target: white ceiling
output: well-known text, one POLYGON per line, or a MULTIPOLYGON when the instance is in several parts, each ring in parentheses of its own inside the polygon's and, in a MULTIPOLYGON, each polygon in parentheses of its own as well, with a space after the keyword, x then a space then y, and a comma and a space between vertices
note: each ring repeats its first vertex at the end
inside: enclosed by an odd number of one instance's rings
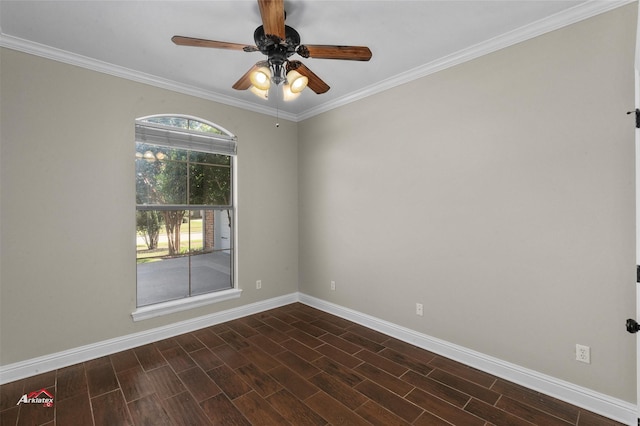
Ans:
POLYGON ((460 1, 354 1, 286 0, 287 24, 300 32, 302 44, 364 45, 371 49, 373 56, 370 62, 345 61, 292 57, 301 60, 332 88, 320 96, 307 89, 294 101, 285 103, 272 93, 269 100, 260 99, 248 91, 236 91, 230 87, 255 63, 265 57, 260 53, 177 46, 170 41, 173 34, 253 45, 253 32, 261 23, 259 8, 255 0, 211 1, 65 1, 0 0, 0 45, 206 98, 275 116, 277 108, 281 117, 299 120, 439 70, 626 4, 630 0, 612 1, 558 0, 548 1, 482 0, 460 1))

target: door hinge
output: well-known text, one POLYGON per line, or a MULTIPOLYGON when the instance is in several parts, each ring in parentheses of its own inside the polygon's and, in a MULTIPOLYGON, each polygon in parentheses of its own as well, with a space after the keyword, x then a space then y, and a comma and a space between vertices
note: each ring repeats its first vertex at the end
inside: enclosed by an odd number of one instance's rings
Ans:
POLYGON ((637 265, 637 283, 640 283, 640 265, 637 265))

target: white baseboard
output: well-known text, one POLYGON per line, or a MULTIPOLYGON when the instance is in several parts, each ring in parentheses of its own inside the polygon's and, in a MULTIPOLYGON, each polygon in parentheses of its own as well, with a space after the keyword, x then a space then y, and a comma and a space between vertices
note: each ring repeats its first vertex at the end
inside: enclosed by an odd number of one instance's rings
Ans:
POLYGON ((286 295, 250 304, 157 328, 112 339, 0 367, 0 385, 42 373, 104 356, 210 326, 297 302, 301 303, 349 320, 385 334, 504 379, 629 425, 637 425, 637 409, 635 405, 547 375, 435 338, 372 316, 301 293, 293 293, 286 295))
POLYGON ((504 379, 604 416, 629 425, 637 426, 637 409, 636 405, 594 391, 493 357, 415 331, 311 296, 299 293, 299 301, 304 304, 351 321, 427 350, 504 379))
POLYGON ((21 379, 104 356, 189 332, 282 306, 293 303, 298 301, 298 292, 286 295, 195 318, 140 332, 88 345, 11 364, 0 366, 0 385, 21 379))

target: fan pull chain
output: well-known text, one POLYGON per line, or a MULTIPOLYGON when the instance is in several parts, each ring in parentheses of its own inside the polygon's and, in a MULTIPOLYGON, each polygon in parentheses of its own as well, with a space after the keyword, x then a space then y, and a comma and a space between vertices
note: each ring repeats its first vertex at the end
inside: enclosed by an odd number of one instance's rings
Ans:
POLYGON ((280 97, 276 95, 276 120, 275 127, 278 128, 279 128, 279 99, 280 97))

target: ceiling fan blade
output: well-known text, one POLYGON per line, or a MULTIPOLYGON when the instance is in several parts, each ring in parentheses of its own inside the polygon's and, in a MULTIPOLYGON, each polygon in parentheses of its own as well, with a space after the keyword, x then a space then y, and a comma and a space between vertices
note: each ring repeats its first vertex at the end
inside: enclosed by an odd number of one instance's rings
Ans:
POLYGON ((369 48, 364 46, 350 46, 328 45, 300 45, 297 50, 297 53, 306 58, 331 59, 366 61, 370 61, 372 54, 369 48))
POLYGON ((258 0, 265 35, 274 35, 283 40, 285 39, 285 22, 284 0, 258 0))
POLYGON ((235 50, 254 51, 259 50, 254 46, 250 46, 242 44, 218 41, 203 39, 181 36, 175 35, 177 36, 173 36, 171 40, 177 45, 185 46, 202 47, 215 48, 235 50))
POLYGON ((295 70, 304 76, 308 77, 308 82, 307 87, 308 87, 317 94, 321 94, 326 92, 331 88, 323 80, 314 73, 307 67, 299 61, 289 61, 287 66, 287 70, 295 70))
POLYGON ((253 71, 259 69, 257 68, 268 66, 268 63, 265 61, 259 61, 248 70, 232 87, 233 89, 240 90, 245 90, 249 89, 252 85, 250 79, 250 75, 253 71))
POLYGON ((252 84, 250 80, 250 76, 251 72, 252 72, 258 68, 258 66, 254 65, 232 86, 233 89, 240 90, 246 90, 250 88, 252 84))

